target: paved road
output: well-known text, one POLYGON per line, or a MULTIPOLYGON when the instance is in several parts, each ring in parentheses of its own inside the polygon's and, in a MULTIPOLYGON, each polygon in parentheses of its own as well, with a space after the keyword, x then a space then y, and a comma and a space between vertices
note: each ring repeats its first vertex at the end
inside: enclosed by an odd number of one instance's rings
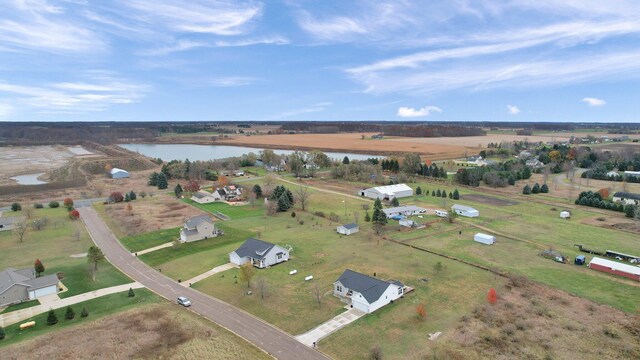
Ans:
POLYGON ((85 224, 94 241, 102 250, 109 261, 123 272, 149 289, 171 301, 175 301, 178 296, 187 296, 192 302, 191 310, 235 333, 271 355, 279 359, 290 360, 311 359, 325 360, 329 358, 318 351, 306 346, 287 333, 247 313, 224 302, 193 289, 184 287, 145 264, 125 250, 111 231, 91 207, 83 207, 78 209, 85 224))

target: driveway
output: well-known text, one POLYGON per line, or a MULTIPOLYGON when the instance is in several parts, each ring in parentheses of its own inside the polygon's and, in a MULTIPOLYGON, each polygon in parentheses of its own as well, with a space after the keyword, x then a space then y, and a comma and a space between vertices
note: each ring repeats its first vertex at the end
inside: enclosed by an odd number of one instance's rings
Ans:
POLYGON ((279 359, 290 360, 311 359, 329 359, 325 355, 304 345, 292 336, 254 316, 213 297, 202 293, 192 288, 182 286, 175 281, 158 272, 131 255, 119 242, 108 227, 99 217, 95 210, 90 207, 83 207, 78 210, 93 240, 102 250, 108 260, 123 272, 146 287, 164 298, 174 301, 179 296, 186 296, 192 301, 192 305, 189 309, 240 336, 269 354, 279 359))
POLYGON ((308 346, 312 347, 314 343, 318 343, 322 339, 334 332, 349 324, 367 314, 359 309, 352 308, 347 311, 337 316, 315 328, 306 333, 296 336, 298 340, 308 346))
POLYGON ((232 263, 226 263, 228 264, 221 265, 214 268, 202 274, 196 276, 188 280, 182 282, 181 285, 186 286, 190 286, 195 283, 199 281, 201 281, 211 276, 224 271, 237 267, 238 266, 232 263))

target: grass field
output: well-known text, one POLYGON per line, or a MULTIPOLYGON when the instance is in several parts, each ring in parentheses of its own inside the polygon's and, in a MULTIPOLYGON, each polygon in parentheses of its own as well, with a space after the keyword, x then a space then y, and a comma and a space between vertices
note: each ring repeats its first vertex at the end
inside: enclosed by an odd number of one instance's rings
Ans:
POLYGON ((135 252, 143 250, 176 240, 179 236, 180 228, 170 228, 142 234, 120 238, 120 242, 124 245, 125 248, 131 252, 135 252))
POLYGON ((32 301, 27 301, 13 305, 11 305, 6 308, 2 311, 0 311, 3 314, 14 311, 24 309, 31 307, 40 305, 39 301, 37 300, 30 300, 32 301))
POLYGON ((252 207, 247 205, 243 206, 237 206, 229 205, 225 203, 221 202, 216 202, 205 204, 200 204, 195 202, 190 199, 185 198, 183 201, 188 204, 196 207, 210 213, 219 212, 230 217, 232 219, 236 219, 259 216, 264 213, 264 209, 262 206, 258 206, 252 207))

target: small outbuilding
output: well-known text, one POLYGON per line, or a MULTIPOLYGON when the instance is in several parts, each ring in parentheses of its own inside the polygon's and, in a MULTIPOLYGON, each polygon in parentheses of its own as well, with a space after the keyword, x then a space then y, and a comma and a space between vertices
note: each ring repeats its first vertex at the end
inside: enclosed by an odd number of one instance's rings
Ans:
POLYGON ((560 218, 565 219, 569 219, 571 215, 569 211, 565 210, 560 212, 560 218))
POLYGON ((400 220, 399 221, 399 225, 402 226, 411 228, 413 227, 415 223, 413 220, 407 219, 402 219, 400 220))
POLYGON ((359 231, 359 226, 355 223, 352 223, 343 225, 337 227, 337 233, 345 235, 349 235, 355 233, 359 231))
POLYGON ((204 190, 200 190, 192 195, 191 200, 197 203, 202 204, 210 203, 215 202, 218 198, 213 195, 213 194, 209 192, 204 190))
POLYGON ((14 229, 16 225, 14 224, 24 221, 24 217, 0 217, 0 231, 3 231, 10 230, 14 229))
POLYGON ((474 241, 488 245, 490 245, 494 244, 496 240, 495 236, 482 233, 478 233, 474 235, 474 241))
POLYGON ((588 266, 589 268, 600 271, 628 278, 633 280, 640 281, 640 267, 634 266, 596 257, 593 257, 588 266))
POLYGON ((124 178, 129 178, 130 176, 129 172, 128 172, 125 170, 117 168, 112 168, 110 172, 110 174, 111 178, 115 179, 124 178))
POLYGON ((479 211, 471 207, 457 204, 453 204, 452 209, 459 215, 467 217, 478 217, 479 215, 479 211))

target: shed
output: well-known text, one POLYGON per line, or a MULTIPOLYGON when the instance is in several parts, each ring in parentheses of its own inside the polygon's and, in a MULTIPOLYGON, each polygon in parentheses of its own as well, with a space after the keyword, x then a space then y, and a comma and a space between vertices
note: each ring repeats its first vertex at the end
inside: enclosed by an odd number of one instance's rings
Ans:
POLYGON ((110 172, 111 177, 115 179, 122 178, 129 178, 130 176, 129 172, 128 172, 125 170, 117 168, 112 168, 110 172))
POLYGON ((633 280, 640 281, 640 267, 634 266, 596 257, 593 257, 588 266, 589 268, 600 271, 628 278, 633 280))
POLYGON ((414 221, 412 220, 406 219, 402 219, 398 221, 400 226, 408 227, 410 228, 414 226, 414 221))
POLYGON ((457 204, 453 204, 452 209, 459 215, 467 217, 478 217, 479 215, 479 211, 471 207, 457 204))
POLYGON ((17 222, 18 223, 24 221, 24 217, 0 217, 0 231, 11 230, 15 228, 17 222))
POLYGON ((474 235, 474 241, 489 245, 491 245, 495 243, 496 238, 495 236, 481 233, 478 233, 474 235))
POLYGON ((570 217, 570 212, 565 210, 560 212, 560 218, 567 219, 571 218, 570 217))
POLYGON ((349 235, 355 233, 359 231, 359 226, 355 223, 352 223, 343 225, 337 227, 337 233, 339 233, 345 235, 349 235))

